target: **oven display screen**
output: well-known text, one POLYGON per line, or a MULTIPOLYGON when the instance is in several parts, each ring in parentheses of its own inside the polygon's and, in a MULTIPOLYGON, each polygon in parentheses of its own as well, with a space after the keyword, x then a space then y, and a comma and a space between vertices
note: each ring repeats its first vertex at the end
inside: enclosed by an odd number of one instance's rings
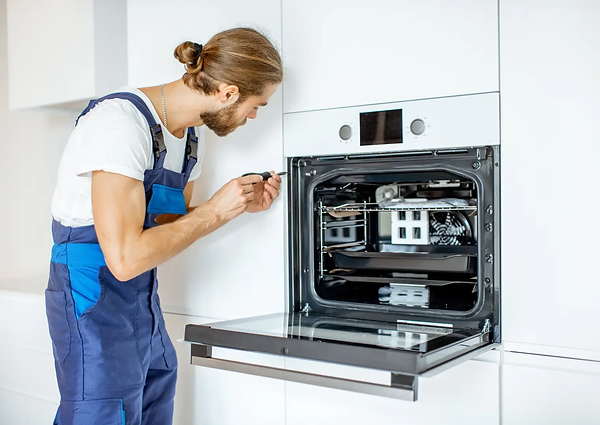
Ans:
POLYGON ((388 144, 397 144, 403 142, 402 109, 394 110, 370 112, 360 114, 360 145, 364 146, 388 144))

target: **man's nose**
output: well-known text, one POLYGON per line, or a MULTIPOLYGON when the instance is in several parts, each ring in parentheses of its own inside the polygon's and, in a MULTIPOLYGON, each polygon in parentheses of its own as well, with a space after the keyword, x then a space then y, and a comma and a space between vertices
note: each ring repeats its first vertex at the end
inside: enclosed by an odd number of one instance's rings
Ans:
POLYGON ((257 115, 257 111, 255 110, 250 111, 247 115, 247 118, 251 119, 255 119, 257 115))

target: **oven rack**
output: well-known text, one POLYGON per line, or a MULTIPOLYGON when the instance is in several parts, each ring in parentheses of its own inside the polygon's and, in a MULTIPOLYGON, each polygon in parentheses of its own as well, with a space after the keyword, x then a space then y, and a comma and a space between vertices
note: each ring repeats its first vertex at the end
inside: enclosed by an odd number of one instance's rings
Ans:
POLYGON ((417 204, 409 206, 404 205, 400 206, 395 203, 348 203, 337 206, 323 206, 322 211, 327 213, 346 212, 382 212, 405 211, 477 211, 477 206, 472 205, 464 206, 456 205, 449 202, 441 201, 436 201, 435 204, 448 204, 446 205, 428 205, 425 203, 422 205, 417 204))
POLYGON ((343 243, 332 245, 322 245, 321 247, 321 251, 324 252, 328 252, 336 250, 358 247, 365 247, 367 243, 364 239, 355 242, 343 243))
MULTIPOLYGON (((369 224, 368 214, 365 211, 357 213, 362 215, 363 217, 340 221, 326 221, 323 214, 327 214, 326 208, 323 204, 322 200, 320 200, 317 210, 319 213, 319 219, 318 228, 320 232, 319 245, 318 251, 320 255, 319 262, 319 276, 322 278, 327 271, 324 265, 325 254, 331 250, 349 248, 366 245, 367 243, 366 237, 369 224), (323 244, 325 232, 331 230, 349 229, 352 228, 364 228, 364 236, 360 240, 337 243, 328 246, 323 244)), ((357 204, 358 205, 362 205, 365 203, 357 204)))
POLYGON ((363 227, 366 223, 366 219, 359 219, 357 220, 333 221, 328 221, 330 222, 324 221, 322 223, 322 229, 335 229, 352 228, 363 227))

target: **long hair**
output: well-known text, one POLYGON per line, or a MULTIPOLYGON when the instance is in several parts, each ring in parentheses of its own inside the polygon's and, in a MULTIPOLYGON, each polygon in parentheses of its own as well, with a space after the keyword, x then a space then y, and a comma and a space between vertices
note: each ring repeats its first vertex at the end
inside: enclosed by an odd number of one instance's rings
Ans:
POLYGON ((193 42, 187 41, 179 45, 175 50, 174 55, 181 63, 185 64, 186 72, 182 78, 188 87, 206 94, 210 95, 218 92, 219 83, 229 84, 238 86, 241 101, 250 96, 261 95, 267 85, 281 83, 283 76, 283 68, 281 58, 278 52, 266 36, 251 28, 234 28, 215 34, 203 47, 193 42))

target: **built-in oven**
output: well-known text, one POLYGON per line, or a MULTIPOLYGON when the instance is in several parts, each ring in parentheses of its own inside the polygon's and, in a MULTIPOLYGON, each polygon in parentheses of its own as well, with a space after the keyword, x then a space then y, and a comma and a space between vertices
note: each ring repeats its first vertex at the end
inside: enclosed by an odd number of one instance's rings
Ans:
POLYGON ((192 364, 402 399, 416 400, 418 377, 439 372, 496 347, 500 342, 499 182, 500 162, 499 123, 499 98, 497 92, 471 95, 288 114, 284 115, 284 152, 288 160, 289 268, 288 312, 202 325, 188 324, 184 339, 191 343, 192 364), (389 385, 365 382, 212 358, 212 347, 249 351, 382 370, 390 373, 389 385))

